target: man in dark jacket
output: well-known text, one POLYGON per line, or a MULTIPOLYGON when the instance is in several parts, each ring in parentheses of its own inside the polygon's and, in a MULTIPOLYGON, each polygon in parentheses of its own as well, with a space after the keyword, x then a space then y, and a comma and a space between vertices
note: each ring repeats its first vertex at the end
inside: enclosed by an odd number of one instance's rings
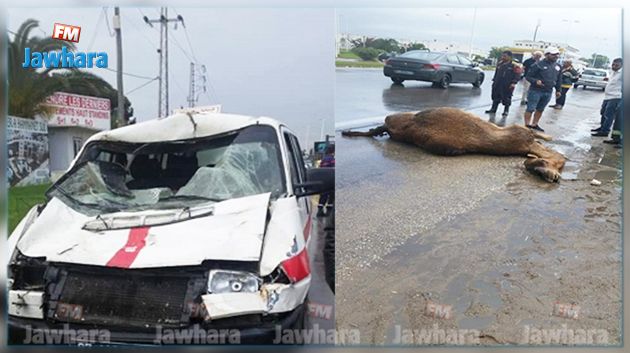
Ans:
POLYGON ((555 104, 550 106, 551 108, 558 109, 562 109, 566 101, 566 96, 573 83, 578 79, 579 75, 577 71, 573 68, 571 60, 567 59, 562 63, 561 86, 561 94, 559 98, 556 98, 555 104))
POLYGON ((561 68, 557 61, 560 53, 558 49, 554 47, 548 47, 545 51, 545 58, 530 67, 526 79, 530 82, 531 87, 528 94, 526 111, 524 117, 524 122, 527 127, 543 132, 544 131, 538 124, 545 108, 551 99, 554 88, 556 92, 556 98, 559 98, 561 94, 561 68), (532 113, 534 113, 533 122, 532 119, 532 113))
POLYGON ((511 104, 512 94, 517 83, 521 77, 521 71, 520 66, 515 65, 512 60, 513 55, 511 51, 503 51, 499 62, 497 65, 493 79, 492 92, 492 101, 493 101, 491 109, 486 111, 486 113, 496 113, 498 107, 500 103, 504 105, 504 110, 502 114, 505 118, 508 114, 510 105, 511 104))
POLYGON ((530 84, 525 78, 531 66, 536 63, 543 57, 543 53, 540 51, 535 51, 532 56, 523 62, 523 71, 522 88, 521 105, 527 105, 527 96, 530 86, 530 84))
MULTIPOLYGON (((329 210, 333 210, 334 206, 334 190, 320 195, 319 199, 317 217, 322 217, 326 214, 328 214, 329 210)), ((331 168, 335 168, 335 146, 336 145, 332 144, 327 147, 325 156, 321 160, 319 167, 324 168, 324 167, 331 168)))

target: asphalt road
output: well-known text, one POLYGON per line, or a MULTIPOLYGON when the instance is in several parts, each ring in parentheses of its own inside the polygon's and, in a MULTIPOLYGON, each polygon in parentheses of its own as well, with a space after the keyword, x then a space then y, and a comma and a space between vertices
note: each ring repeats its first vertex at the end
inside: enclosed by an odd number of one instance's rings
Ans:
MULTIPOLYGON (((524 171, 523 158, 475 155, 444 157, 427 154, 417 148, 381 138, 337 138, 336 214, 337 218, 337 328, 360 328, 362 343, 393 343, 397 327, 414 329, 430 327, 476 329, 482 333, 481 344, 522 344, 520 338, 526 325, 537 327, 601 328, 607 331, 609 344, 619 343, 621 299, 621 216, 620 151, 602 143, 603 138, 591 137, 589 129, 598 125, 603 91, 570 90, 564 110, 546 109, 540 124, 555 139, 547 144, 569 158, 559 184, 548 184, 524 171), (556 302, 577 304, 582 309, 579 321, 550 316, 556 302), (452 306, 453 319, 441 320, 423 315, 428 301, 452 306), (593 177, 603 182, 600 187, 589 185, 593 177)), ((377 70, 337 70, 336 128, 364 127, 381 122, 387 113, 446 106, 463 108, 499 125, 521 123, 524 109, 516 101, 507 119, 484 114, 490 103, 489 79, 479 90, 469 85, 454 85, 446 90, 431 88, 429 83, 412 82, 402 87, 393 85, 377 70)), ((520 86, 514 96, 520 98, 520 86)))
POLYGON ((326 217, 315 217, 317 211, 316 202, 318 195, 312 199, 313 215, 313 224, 312 237, 308 247, 310 259, 311 275, 311 287, 308 294, 307 299, 306 328, 322 330, 330 330, 334 329, 335 317, 335 296, 326 282, 323 251, 325 240, 325 234, 324 230, 326 217))
MULTIPOLYGON (((431 83, 416 81, 406 81, 401 85, 393 84, 391 80, 382 74, 382 69, 359 70, 355 69, 337 69, 335 99, 335 118, 336 126, 342 128, 366 124, 362 123, 366 119, 375 118, 394 112, 419 110, 433 107, 446 106, 470 109, 487 104, 490 100, 490 95, 492 72, 485 72, 486 77, 480 89, 474 89, 471 84, 453 84, 446 90, 438 89, 431 87, 431 83)), ((514 95, 520 97, 521 91, 518 86, 514 95)))

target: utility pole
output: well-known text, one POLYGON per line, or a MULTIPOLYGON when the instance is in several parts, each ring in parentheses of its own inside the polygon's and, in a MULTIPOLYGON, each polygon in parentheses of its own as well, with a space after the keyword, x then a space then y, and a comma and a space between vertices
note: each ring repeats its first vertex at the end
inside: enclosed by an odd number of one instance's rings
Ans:
POLYGON ((195 63, 191 62, 190 65, 189 92, 188 101, 189 105, 187 105, 191 108, 195 106, 195 63))
POLYGON ((123 58, 122 47, 121 24, 121 20, 120 15, 119 8, 117 5, 114 9, 113 25, 116 36, 117 54, 117 110, 115 126, 118 127, 126 125, 124 114, 125 112, 124 105, 123 80, 123 58))
POLYGON ((177 23, 180 22, 184 25, 183 17, 180 15, 175 18, 168 18, 168 12, 167 7, 161 7, 161 14, 159 19, 150 19, 144 15, 144 20, 149 26, 153 27, 153 23, 160 23, 160 47, 158 50, 159 56, 159 81, 158 118, 166 117, 169 113, 169 99, 168 76, 168 22, 175 22, 174 29, 177 29, 177 23))
POLYGON ((537 33, 539 28, 541 25, 541 20, 540 17, 537 21, 537 23, 534 34, 533 38, 533 42, 536 42, 537 33))
POLYGON ((205 65, 196 65, 193 61, 190 64, 189 93, 187 99, 189 107, 195 107, 201 93, 206 93, 206 84, 207 80, 206 73, 206 69, 205 65))
POLYGON ((325 120, 323 117, 321 120, 321 125, 320 140, 321 142, 324 138, 324 132, 325 120))

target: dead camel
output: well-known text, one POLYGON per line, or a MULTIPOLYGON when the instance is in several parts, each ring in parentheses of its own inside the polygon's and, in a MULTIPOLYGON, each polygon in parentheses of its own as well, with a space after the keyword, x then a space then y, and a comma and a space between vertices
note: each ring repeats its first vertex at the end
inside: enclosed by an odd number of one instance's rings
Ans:
POLYGON ((400 113, 387 116, 385 120, 385 124, 365 132, 347 131, 342 132, 342 136, 379 136, 387 134, 393 139, 397 141, 413 144, 431 153, 450 156, 474 153, 496 155, 516 155, 529 157, 524 163, 527 170, 541 177, 548 182, 555 182, 559 181, 561 171, 565 163, 565 157, 561 154, 542 145, 535 138, 551 141, 551 136, 534 131, 522 126, 514 125, 506 127, 499 127, 463 110, 445 107, 425 110, 417 113, 400 113))

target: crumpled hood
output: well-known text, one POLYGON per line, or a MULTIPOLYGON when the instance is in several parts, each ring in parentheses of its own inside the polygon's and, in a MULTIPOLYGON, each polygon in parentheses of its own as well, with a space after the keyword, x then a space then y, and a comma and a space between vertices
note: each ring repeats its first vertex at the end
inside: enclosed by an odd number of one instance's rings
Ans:
MULTIPOLYGON (((270 194, 266 193, 215 203, 212 215, 200 217, 163 225, 99 231, 90 231, 82 229, 86 223, 95 219, 75 211, 56 198, 52 199, 33 223, 18 241, 17 248, 25 255, 31 257, 46 257, 47 261, 127 268, 144 268, 197 265, 206 260, 260 261, 260 259, 270 199, 270 194)), ((139 216, 152 214, 151 210, 134 213, 139 216)), ((119 213, 126 216, 131 213, 119 213)))

